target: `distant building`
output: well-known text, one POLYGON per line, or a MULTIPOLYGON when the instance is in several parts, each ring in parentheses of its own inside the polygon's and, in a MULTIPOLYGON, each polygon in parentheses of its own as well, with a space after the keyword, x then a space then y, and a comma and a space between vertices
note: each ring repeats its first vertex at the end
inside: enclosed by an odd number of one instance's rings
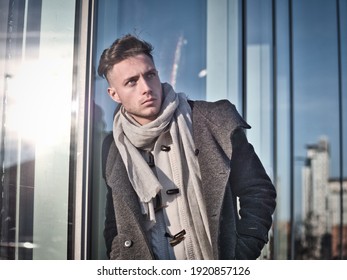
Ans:
MULTIPOLYGON (((301 244, 305 253, 303 258, 310 259, 325 259, 338 258, 340 253, 341 232, 340 179, 331 179, 329 171, 330 161, 329 143, 327 138, 322 137, 317 144, 307 145, 307 152, 305 164, 302 170, 303 212, 303 227, 301 244)), ((343 201, 344 205, 342 229, 343 256, 347 256, 347 211, 345 210, 347 205, 347 180, 343 180, 343 201)))
MULTIPOLYGON (((340 229, 341 220, 340 222, 341 217, 340 202, 340 180, 337 178, 331 178, 329 181, 329 188, 330 192, 329 196, 330 206, 332 217, 331 221, 332 225, 332 231, 331 229, 332 239, 332 258, 339 258, 340 250, 340 246, 341 242, 340 237, 341 227, 340 229)), ((342 251, 344 259, 347 259, 347 179, 343 179, 343 216, 342 239, 342 251)))

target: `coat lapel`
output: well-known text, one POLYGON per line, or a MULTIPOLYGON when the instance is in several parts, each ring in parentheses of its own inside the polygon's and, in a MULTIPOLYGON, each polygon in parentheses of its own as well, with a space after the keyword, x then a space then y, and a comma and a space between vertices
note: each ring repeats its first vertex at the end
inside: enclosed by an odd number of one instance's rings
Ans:
MULTIPOLYGON (((207 122, 206 117, 200 109, 200 102, 195 102, 193 110, 193 135, 195 144, 198 151, 199 151, 198 156, 202 180, 202 190, 205 199, 211 235, 212 244, 218 244, 218 240, 219 226, 224 195, 230 174, 230 161, 232 152, 231 141, 225 141, 225 143, 221 143, 221 139, 230 139, 230 130, 226 129, 219 129, 219 135, 215 133, 216 128, 214 124, 207 122)), ((214 246, 213 249, 214 256, 217 260, 219 249, 214 246)))
MULTIPOLYGON (((109 155, 113 155, 108 160, 107 166, 112 166, 112 170, 105 170, 110 173, 107 177, 107 183, 112 189, 113 194, 113 198, 115 202, 114 208, 117 210, 118 205, 116 202, 122 200, 127 207, 131 211, 123 211, 126 209, 118 209, 120 214, 125 212, 129 214, 134 215, 135 219, 140 227, 143 228, 142 214, 141 211, 137 196, 128 178, 127 172, 118 150, 113 141, 110 151, 109 155)), ((116 220, 124 219, 126 224, 126 217, 120 216, 116 220)))

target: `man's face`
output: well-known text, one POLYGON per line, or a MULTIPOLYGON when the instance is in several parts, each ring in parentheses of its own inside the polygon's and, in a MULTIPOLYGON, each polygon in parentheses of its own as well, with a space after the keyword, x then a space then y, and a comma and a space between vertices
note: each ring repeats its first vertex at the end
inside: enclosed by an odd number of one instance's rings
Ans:
POLYGON ((136 56, 126 59, 114 65, 112 69, 107 76, 109 84, 108 92, 112 99, 117 102, 122 104, 127 112, 139 123, 142 125, 146 124, 156 119, 161 107, 162 101, 162 86, 157 71, 151 58, 144 54, 141 54, 136 56))

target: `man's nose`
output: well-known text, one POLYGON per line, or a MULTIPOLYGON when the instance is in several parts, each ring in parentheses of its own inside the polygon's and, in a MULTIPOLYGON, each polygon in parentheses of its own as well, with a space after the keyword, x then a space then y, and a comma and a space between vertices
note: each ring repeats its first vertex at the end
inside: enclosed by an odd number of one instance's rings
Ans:
POLYGON ((148 81, 143 77, 140 79, 141 91, 142 94, 147 94, 152 92, 151 87, 148 81))

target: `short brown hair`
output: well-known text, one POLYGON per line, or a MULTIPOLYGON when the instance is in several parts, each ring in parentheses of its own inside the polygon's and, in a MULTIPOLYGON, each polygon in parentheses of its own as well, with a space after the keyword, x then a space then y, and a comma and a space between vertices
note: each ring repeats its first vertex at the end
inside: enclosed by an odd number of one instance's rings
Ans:
POLYGON ((104 50, 101 56, 99 61, 98 72, 99 76, 107 79, 107 75, 114 65, 130 57, 133 57, 140 54, 144 54, 148 56, 153 60, 152 52, 153 48, 151 44, 143 40, 141 40, 135 36, 130 34, 127 34, 113 42, 113 44, 108 48, 104 50))

